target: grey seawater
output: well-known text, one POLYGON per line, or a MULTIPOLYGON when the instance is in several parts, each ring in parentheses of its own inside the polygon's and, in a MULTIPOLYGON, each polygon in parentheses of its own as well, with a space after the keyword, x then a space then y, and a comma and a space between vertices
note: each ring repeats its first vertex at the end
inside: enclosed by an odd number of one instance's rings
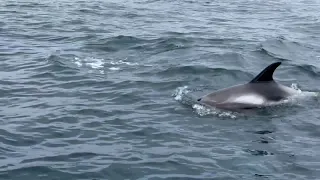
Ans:
POLYGON ((320 2, 315 0, 274 0, 268 1, 232 0, 200 1, 186 0, 173 1, 161 0, 76 1, 4 0, 0 4, 0 179, 6 180, 69 179, 217 179, 309 179, 320 179, 320 114, 318 93, 320 88, 320 2), (194 98, 217 89, 249 81, 266 66, 275 61, 283 62, 275 74, 275 79, 284 84, 302 90, 298 100, 268 109, 258 110, 252 114, 239 114, 231 112, 211 111, 197 105, 194 98))

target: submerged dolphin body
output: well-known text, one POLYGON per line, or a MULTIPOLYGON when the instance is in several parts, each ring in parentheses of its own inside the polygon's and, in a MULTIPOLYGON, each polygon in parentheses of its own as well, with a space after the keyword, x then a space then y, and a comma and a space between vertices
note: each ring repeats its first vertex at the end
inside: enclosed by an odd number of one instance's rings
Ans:
POLYGON ((234 86, 224 89, 222 89, 206 95, 198 99, 199 103, 222 109, 250 109, 267 106, 285 99, 297 93, 296 90, 280 84, 273 80, 273 74, 275 70, 282 62, 277 62, 272 64, 267 67, 262 71, 252 80, 248 83, 234 86))

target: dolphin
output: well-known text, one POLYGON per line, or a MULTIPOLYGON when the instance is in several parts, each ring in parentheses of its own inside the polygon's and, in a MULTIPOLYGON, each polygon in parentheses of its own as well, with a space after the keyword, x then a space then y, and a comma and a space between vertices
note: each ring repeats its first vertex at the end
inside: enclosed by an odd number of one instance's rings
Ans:
POLYGON ((286 99, 295 94, 299 92, 292 88, 283 85, 276 82, 273 78, 273 74, 275 70, 282 62, 276 62, 271 64, 263 70, 253 79, 249 82, 244 84, 236 85, 228 88, 222 89, 206 95, 196 100, 201 104, 207 105, 221 109, 234 110, 251 109, 265 107, 281 101, 286 99))

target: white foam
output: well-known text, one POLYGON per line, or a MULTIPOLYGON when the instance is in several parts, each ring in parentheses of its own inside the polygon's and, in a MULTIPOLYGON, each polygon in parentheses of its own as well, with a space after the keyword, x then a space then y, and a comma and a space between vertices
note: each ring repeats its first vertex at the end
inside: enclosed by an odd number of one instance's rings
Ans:
MULTIPOLYGON (((135 63, 123 60, 115 61, 106 61, 105 59, 92 57, 88 57, 82 58, 76 57, 73 59, 73 63, 79 67, 85 68, 89 68, 88 72, 90 73, 95 72, 91 70, 97 70, 102 74, 104 74, 105 73, 104 68, 108 68, 109 70, 114 71, 120 70, 122 66, 136 66, 140 64, 136 63, 135 63), (111 64, 111 67, 107 67, 110 66, 111 64)), ((146 66, 148 65, 143 65, 146 66)))
POLYGON ((192 107, 197 113, 198 114, 201 116, 212 114, 216 114, 216 113, 215 111, 211 111, 211 110, 203 106, 198 104, 194 104, 192 107))
POLYGON ((87 65, 94 69, 98 69, 103 68, 104 62, 100 59, 93 59, 93 61, 85 63, 87 64, 85 65, 87 65))
POLYGON ((175 92, 174 94, 175 98, 175 100, 179 101, 182 100, 183 95, 189 92, 188 89, 187 91, 188 86, 184 86, 182 87, 178 87, 175 92))
POLYGON ((100 69, 104 67, 104 59, 102 59, 91 57, 87 57, 83 59, 81 59, 77 57, 75 57, 73 61, 78 67, 82 67, 85 66, 89 67, 93 69, 100 69))
POLYGON ((220 110, 213 108, 208 108, 204 106, 198 104, 194 104, 192 107, 194 110, 195 108, 196 113, 200 115, 200 116, 213 115, 217 115, 219 117, 228 117, 233 119, 237 117, 235 114, 236 113, 225 111, 220 110))
POLYGON ((82 67, 82 63, 78 61, 73 62, 79 67, 82 67))
POLYGON ((315 97, 319 96, 319 93, 318 92, 304 91, 303 91, 300 89, 299 88, 297 84, 293 83, 291 86, 292 89, 296 90, 297 93, 291 97, 293 98, 308 97, 308 96, 311 97, 315 97))
POLYGON ((115 71, 120 70, 120 68, 118 67, 111 67, 108 69, 115 71))
POLYGON ((298 85, 296 83, 292 83, 294 84, 291 84, 291 88, 295 90, 299 93, 303 92, 301 91, 303 90, 299 89, 298 85))
POLYGON ((298 92, 284 101, 282 102, 284 103, 288 103, 297 104, 311 100, 316 97, 316 98, 319 97, 319 92, 303 91, 300 89, 299 89, 297 84, 292 84, 291 87, 292 88, 296 90, 298 92))
POLYGON ((126 61, 120 60, 118 61, 111 61, 110 64, 115 65, 121 65, 122 64, 131 66, 140 65, 138 63, 134 63, 126 61))
POLYGON ((188 97, 188 93, 192 92, 188 89, 188 86, 184 86, 182 87, 178 87, 173 95, 175 100, 176 100, 184 104, 188 104, 189 105, 195 110, 197 114, 201 116, 210 115, 216 115, 220 117, 223 117, 236 118, 235 114, 231 112, 222 111, 212 107, 211 108, 198 104, 190 97, 188 97))
POLYGON ((297 84, 293 83, 292 85, 291 83, 291 87, 295 92, 295 94, 285 99, 278 102, 270 102, 268 103, 269 107, 271 105, 290 104, 298 104, 304 102, 302 101, 307 101, 314 97, 319 97, 319 93, 317 92, 303 91, 300 89, 299 88, 297 84))

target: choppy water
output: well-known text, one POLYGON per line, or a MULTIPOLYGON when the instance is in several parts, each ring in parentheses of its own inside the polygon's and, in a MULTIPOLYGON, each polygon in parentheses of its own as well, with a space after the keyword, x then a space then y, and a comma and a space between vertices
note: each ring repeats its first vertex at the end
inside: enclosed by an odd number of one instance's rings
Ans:
POLYGON ((235 179, 320 179, 320 114, 318 93, 320 88, 320 2, 315 0, 288 0, 272 1, 231 0, 203 1, 181 0, 177 1, 155 0, 105 1, 101 0, 87 1, 48 1, 25 0, 17 1, 3 0, 0 5, 0 104, 0 179, 20 180, 53 179, 235 179), (300 89, 302 93, 298 101, 248 115, 204 109, 194 102, 193 98, 224 87, 249 81, 266 66, 275 61, 284 62, 276 71, 275 77, 280 83, 300 89))

